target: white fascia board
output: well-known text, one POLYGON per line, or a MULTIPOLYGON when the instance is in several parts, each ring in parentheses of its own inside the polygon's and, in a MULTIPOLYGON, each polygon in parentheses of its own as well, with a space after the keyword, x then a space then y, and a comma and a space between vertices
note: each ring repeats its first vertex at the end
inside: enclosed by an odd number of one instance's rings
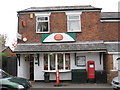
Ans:
POLYGON ((83 13, 80 11, 66 11, 66 13, 65 11, 66 15, 81 15, 83 13))
POLYGON ((38 12, 40 13, 35 13, 35 16, 50 16, 51 14, 51 12, 38 12))
POLYGON ((67 51, 63 52, 60 51, 56 52, 53 51, 49 52, 38 52, 40 51, 36 52, 16 52, 16 54, 38 54, 51 53, 94 53, 107 52, 103 50, 104 51, 73 51, 65 52, 67 51))
POLYGON ((114 42, 110 41, 106 41, 108 42, 104 42, 104 44, 120 44, 120 41, 112 41, 114 42))
POLYGON ((120 22, 120 20, 99 20, 102 22, 120 22))
POLYGON ((108 52, 108 54, 120 54, 120 52, 108 52))

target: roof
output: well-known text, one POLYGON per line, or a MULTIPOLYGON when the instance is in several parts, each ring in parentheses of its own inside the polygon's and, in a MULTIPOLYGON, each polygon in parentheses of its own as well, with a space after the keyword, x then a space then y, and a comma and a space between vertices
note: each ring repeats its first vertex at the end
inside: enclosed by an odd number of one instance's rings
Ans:
POLYGON ((90 44, 86 43, 54 43, 52 44, 18 44, 16 48, 15 49, 15 53, 24 52, 64 52, 79 51, 105 51, 106 49, 105 45, 102 43, 88 43, 90 44))
POLYGON ((120 48, 118 47, 120 47, 120 43, 105 43, 106 47, 108 52, 120 52, 120 48))
POLYGON ((107 19, 111 20, 115 19, 113 20, 118 19, 116 20, 120 19, 120 15, 119 17, 120 13, 120 12, 101 12, 101 20, 106 20, 107 19))
POLYGON ((101 10, 101 8, 97 8, 90 5, 82 5, 78 6, 60 6, 46 7, 31 7, 24 10, 18 11, 18 13, 32 12, 40 12, 53 11, 63 11, 76 10, 101 10))
POLYGON ((2 46, 0 49, 1 52, 7 55, 7 57, 16 57, 16 54, 14 53, 13 52, 10 48, 9 46, 2 46))
POLYGON ((1 51, 2 52, 8 48, 10 47, 8 46, 2 46, 1 51))

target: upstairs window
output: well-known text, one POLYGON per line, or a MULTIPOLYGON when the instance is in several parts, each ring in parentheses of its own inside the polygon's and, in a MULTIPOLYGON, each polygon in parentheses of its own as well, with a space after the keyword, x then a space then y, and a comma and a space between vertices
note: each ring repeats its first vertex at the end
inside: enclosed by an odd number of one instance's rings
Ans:
POLYGON ((68 12, 66 13, 67 17, 67 24, 68 32, 81 32, 81 17, 80 19, 81 15, 81 12, 76 12, 78 13, 74 12, 68 12))
POLYGON ((45 32, 49 32, 49 17, 47 16, 37 16, 36 20, 37 18, 36 22, 37 20, 36 26, 37 24, 36 28, 36 32, 39 33, 45 32))

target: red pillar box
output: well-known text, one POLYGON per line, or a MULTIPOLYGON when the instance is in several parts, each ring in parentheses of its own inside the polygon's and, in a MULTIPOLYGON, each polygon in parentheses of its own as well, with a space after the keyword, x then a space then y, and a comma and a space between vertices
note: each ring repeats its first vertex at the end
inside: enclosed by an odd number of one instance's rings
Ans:
POLYGON ((95 62, 93 61, 89 61, 87 62, 88 72, 88 83, 89 81, 92 82, 90 81, 94 82, 95 80, 95 62))

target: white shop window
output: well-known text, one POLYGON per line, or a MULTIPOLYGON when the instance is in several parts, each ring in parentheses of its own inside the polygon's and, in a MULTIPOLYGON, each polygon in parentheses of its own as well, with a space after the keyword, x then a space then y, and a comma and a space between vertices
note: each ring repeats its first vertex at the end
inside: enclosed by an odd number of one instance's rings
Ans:
POLYGON ((51 54, 44 54, 44 70, 47 71, 54 71, 58 70, 63 71, 70 70, 70 54, 66 53, 62 54, 63 53, 56 53, 58 54, 53 53, 51 54))

